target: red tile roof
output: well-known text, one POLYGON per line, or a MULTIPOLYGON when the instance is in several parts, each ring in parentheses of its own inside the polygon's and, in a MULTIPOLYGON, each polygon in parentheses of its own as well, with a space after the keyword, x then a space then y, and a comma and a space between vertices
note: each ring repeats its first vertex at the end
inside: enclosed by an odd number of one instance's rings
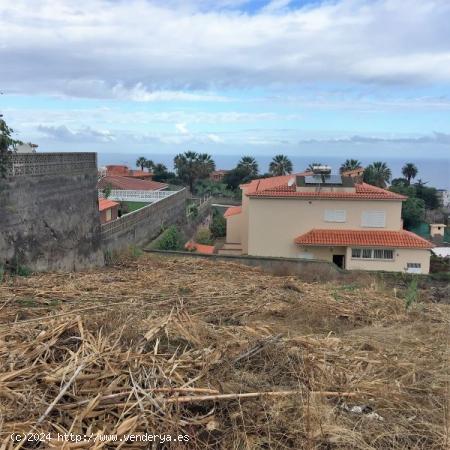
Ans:
POLYGON ((119 205, 119 203, 108 199, 100 198, 99 199, 99 211, 102 211, 119 205))
POLYGON ((234 207, 230 207, 225 211, 224 216, 226 218, 227 218, 234 215, 240 214, 242 211, 242 207, 240 206, 232 206, 234 207))
POLYGON ((295 243, 305 246, 348 246, 373 247, 410 248, 423 249, 433 248, 433 244, 413 233, 405 230, 393 231, 340 230, 320 229, 313 229, 308 232, 296 238, 295 243))
POLYGON ((102 189, 109 185, 111 185, 113 189, 126 190, 159 190, 167 188, 168 186, 167 184, 154 181, 147 180, 143 180, 119 176, 106 176, 101 179, 98 183, 97 188, 102 189))
POLYGON ((140 170, 134 170, 130 169, 125 165, 106 165, 107 176, 116 176, 135 177, 139 178, 146 177, 150 177, 153 175, 151 172, 147 172, 140 170))
POLYGON ((341 190, 329 191, 296 191, 296 185, 294 181, 289 187, 289 180, 295 179, 295 175, 288 175, 288 176, 268 178, 259 180, 254 180, 244 186, 246 195, 253 197, 302 198, 346 199, 381 200, 404 200, 408 197, 364 183, 359 183, 355 185, 355 191, 345 191, 341 190))

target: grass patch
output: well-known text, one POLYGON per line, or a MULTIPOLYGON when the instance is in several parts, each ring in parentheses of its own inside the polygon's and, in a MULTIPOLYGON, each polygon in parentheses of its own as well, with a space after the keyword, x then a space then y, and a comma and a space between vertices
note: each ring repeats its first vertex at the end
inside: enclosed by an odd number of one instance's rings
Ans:
POLYGON ((136 202, 124 201, 123 204, 127 209, 128 211, 128 213, 130 213, 137 210, 149 205, 151 203, 143 202, 136 202))

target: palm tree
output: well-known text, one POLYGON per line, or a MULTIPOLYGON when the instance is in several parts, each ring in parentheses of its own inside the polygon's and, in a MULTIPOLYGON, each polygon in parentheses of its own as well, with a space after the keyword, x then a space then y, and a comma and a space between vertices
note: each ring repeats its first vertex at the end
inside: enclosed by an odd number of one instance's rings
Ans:
POLYGON ((318 162, 314 162, 310 164, 309 164, 307 168, 306 167, 306 171, 313 172, 315 166, 319 166, 323 165, 322 163, 318 162))
POLYGON ((189 151, 182 154, 178 154, 174 159, 174 166, 179 177, 183 180, 188 183, 190 191, 192 194, 194 186, 196 180, 200 178, 205 178, 215 169, 215 165, 214 161, 210 155, 205 153, 203 154, 199 154, 195 152, 189 151))
POLYGON ((146 166, 145 167, 146 161, 147 161, 145 157, 141 156, 136 161, 136 167, 140 167, 142 171, 143 171, 146 166))
POLYGON ((255 158, 254 158, 250 156, 243 156, 236 166, 239 168, 244 169, 248 172, 248 176, 251 177, 255 177, 257 176, 259 171, 258 164, 255 158))
POLYGON ((273 176, 280 176, 292 173, 293 167, 291 160, 285 155, 279 154, 274 157, 269 166, 269 170, 273 176))
POLYGON ((144 164, 144 167, 150 172, 154 169, 155 165, 153 161, 151 160, 146 160, 144 164))
POLYGON ((407 180, 408 181, 408 185, 410 185, 411 181, 411 179, 413 179, 417 176, 418 172, 417 166, 415 164, 411 163, 406 163, 402 168, 402 173, 407 180))
POLYGON ((357 169, 361 167, 362 167, 362 165, 360 161, 355 159, 347 159, 340 167, 340 173, 342 173, 346 171, 357 169))
POLYGON ((366 167, 364 171, 363 178, 364 182, 383 188, 385 188, 387 184, 391 178, 391 171, 385 162, 378 161, 373 163, 366 167))
POLYGON ((212 155, 206 154, 208 153, 198 154, 198 177, 200 178, 204 178, 208 177, 211 172, 215 170, 215 163, 211 156, 212 155))

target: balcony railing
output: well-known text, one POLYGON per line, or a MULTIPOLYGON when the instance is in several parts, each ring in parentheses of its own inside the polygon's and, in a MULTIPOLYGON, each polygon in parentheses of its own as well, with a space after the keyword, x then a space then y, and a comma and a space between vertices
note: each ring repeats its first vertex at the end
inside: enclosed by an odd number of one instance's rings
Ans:
MULTIPOLYGON (((157 191, 135 190, 111 190, 108 199, 115 201, 126 201, 145 202, 152 203, 157 201, 174 195, 178 191, 157 191)), ((104 197, 104 194, 102 190, 98 190, 99 197, 104 197)))

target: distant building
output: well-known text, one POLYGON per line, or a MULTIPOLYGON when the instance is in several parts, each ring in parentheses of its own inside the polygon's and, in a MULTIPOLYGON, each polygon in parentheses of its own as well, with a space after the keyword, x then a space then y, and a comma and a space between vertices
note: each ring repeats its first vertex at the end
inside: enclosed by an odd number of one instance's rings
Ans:
POLYGON ((356 169, 346 170, 348 171, 343 171, 341 175, 344 176, 349 177, 355 180, 355 181, 362 182, 363 178, 364 171, 364 167, 357 167, 356 169))
POLYGON ((23 144, 18 144, 15 148, 15 152, 20 154, 29 153, 36 153, 36 149, 38 148, 38 145, 30 143, 21 143, 23 144))
POLYGON ((216 170, 212 172, 211 172, 209 176, 210 179, 215 182, 221 182, 226 174, 228 173, 228 170, 216 170))
POLYGON ((438 189, 437 192, 441 207, 450 207, 450 191, 448 190, 442 189, 438 189))
POLYGON ((118 213, 119 203, 114 201, 102 198, 99 198, 99 202, 100 222, 103 224, 109 222, 118 218, 118 213))
POLYGON ((393 271, 425 274, 429 272, 431 243, 415 234, 402 229, 401 210, 405 196, 364 183, 357 182, 353 177, 332 174, 323 173, 288 175, 254 180, 242 186, 242 207, 231 207, 225 214, 227 225, 225 249, 256 256, 281 257, 324 260, 332 262, 344 269, 393 271))
POLYGON ((162 183, 150 180, 143 180, 138 178, 121 176, 112 176, 108 175, 103 177, 98 181, 97 188, 102 189, 110 185, 111 189, 124 190, 133 190, 154 191, 158 191, 167 189, 168 187, 167 183, 162 183))
POLYGON ((134 170, 130 169, 125 165, 107 165, 105 172, 106 176, 120 176, 125 177, 136 178, 144 180, 151 180, 153 175, 151 172, 147 172, 140 170, 134 170))

